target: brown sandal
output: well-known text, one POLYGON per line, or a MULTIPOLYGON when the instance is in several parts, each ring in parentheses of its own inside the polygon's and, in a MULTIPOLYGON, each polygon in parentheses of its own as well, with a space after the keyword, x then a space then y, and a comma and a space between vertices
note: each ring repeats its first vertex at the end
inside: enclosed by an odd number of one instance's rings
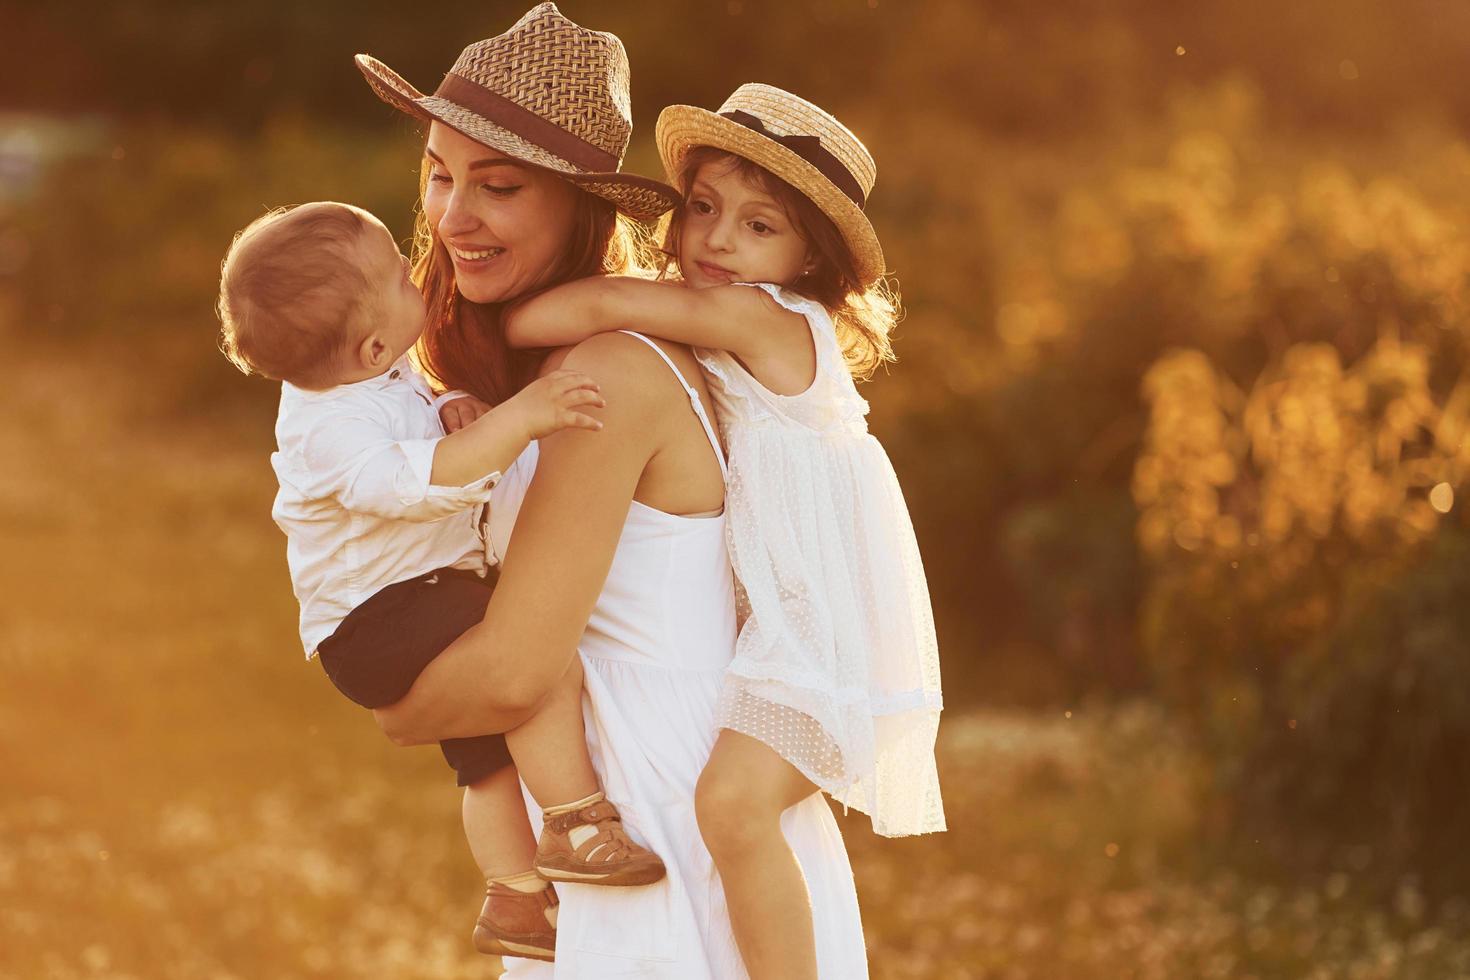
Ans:
POLYGON ((665 866, 658 856, 630 839, 623 827, 617 810, 609 801, 602 800, 573 811, 546 818, 538 844, 535 867, 540 875, 550 881, 615 886, 645 885, 660 881, 665 875, 665 866), (578 845, 573 845, 569 834, 575 827, 590 826, 596 827, 596 833, 578 845))
POLYGON ((549 886, 538 892, 525 893, 493 881, 488 885, 486 898, 473 934, 474 947, 483 954, 526 958, 550 962, 554 961, 556 930, 547 919, 546 911, 559 903, 554 888, 549 886))

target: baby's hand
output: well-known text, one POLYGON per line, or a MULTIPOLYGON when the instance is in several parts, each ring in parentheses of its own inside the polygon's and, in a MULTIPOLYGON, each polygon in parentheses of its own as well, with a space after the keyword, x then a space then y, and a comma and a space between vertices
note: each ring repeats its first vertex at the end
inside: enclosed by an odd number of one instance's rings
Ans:
POLYGON ((492 409, 489 405, 475 397, 467 395, 445 402, 440 409, 440 417, 443 428, 446 434, 454 432, 466 426, 492 409))
POLYGON ((587 407, 604 407, 606 403, 600 394, 599 386, 591 377, 576 371, 563 369, 552 372, 528 385, 508 402, 522 418, 530 439, 538 439, 565 428, 602 429, 602 422, 578 410, 587 407))

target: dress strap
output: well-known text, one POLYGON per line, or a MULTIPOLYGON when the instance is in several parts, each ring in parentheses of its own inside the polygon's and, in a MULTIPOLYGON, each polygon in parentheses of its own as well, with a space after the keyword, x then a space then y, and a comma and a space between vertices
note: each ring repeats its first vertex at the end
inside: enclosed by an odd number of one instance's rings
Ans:
POLYGON ((673 372, 688 396, 692 407, 701 424, 715 454, 723 477, 728 481, 728 469, 724 454, 697 390, 689 384, 678 367, 660 346, 647 336, 631 330, 618 331, 636 338, 651 347, 673 372))

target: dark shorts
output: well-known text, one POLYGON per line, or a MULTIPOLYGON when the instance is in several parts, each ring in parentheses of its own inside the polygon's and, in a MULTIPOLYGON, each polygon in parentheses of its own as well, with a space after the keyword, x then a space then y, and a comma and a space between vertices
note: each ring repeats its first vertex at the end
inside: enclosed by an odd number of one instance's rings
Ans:
MULTIPOLYGON (((330 680, 342 694, 366 709, 391 705, 406 695, 423 669, 463 633, 482 620, 494 587, 495 573, 485 580, 468 570, 442 569, 384 587, 351 612, 332 635, 318 645, 318 657, 330 680)), ((470 785, 512 763, 502 734, 447 740, 439 743, 446 759, 457 772, 459 786, 470 785)))

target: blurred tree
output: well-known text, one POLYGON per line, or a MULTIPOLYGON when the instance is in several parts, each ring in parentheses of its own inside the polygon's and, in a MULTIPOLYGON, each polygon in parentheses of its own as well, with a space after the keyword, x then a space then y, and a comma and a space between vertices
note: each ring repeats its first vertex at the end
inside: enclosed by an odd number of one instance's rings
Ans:
POLYGON ((1237 823, 1285 860, 1321 863, 1367 841, 1376 849, 1377 871, 1391 880, 1406 867, 1418 869, 1442 888, 1470 886, 1470 863, 1448 846, 1470 816, 1462 786, 1470 775, 1470 605, 1470 524, 1453 497, 1470 479, 1470 377, 1441 398, 1431 387, 1427 351, 1388 332, 1357 362, 1344 368, 1334 347, 1319 343, 1295 344, 1243 394, 1195 350, 1166 354, 1144 380, 1151 415, 1146 447, 1134 471, 1139 541, 1151 567, 1142 623, 1143 649, 1162 693, 1221 762, 1220 781, 1234 803, 1237 823))
MULTIPOLYGON (((871 95, 900 111, 938 108, 989 131, 1050 135, 1107 128, 1124 114, 1159 111, 1169 87, 1236 73, 1256 80, 1278 119, 1295 127, 1390 130, 1409 112, 1442 109, 1470 122, 1470 94, 1460 82, 1470 9, 1455 0, 1308 0, 1284 6, 1271 0, 1213 0, 1183 6, 1163 0, 1128 0, 1103 6, 1078 0, 1041 5, 1013 0, 810 0, 798 5, 767 0, 696 4, 662 0, 609 4, 567 0, 560 7, 578 22, 620 34, 631 52, 637 118, 646 119, 668 102, 715 103, 739 81, 758 79, 794 88, 821 102, 871 95)), ((432 87, 465 43, 505 30, 530 5, 529 0, 425 8, 388 0, 262 0, 249 4, 176 0, 53 0, 44 4, 5 0, 0 21, 11 55, 0 61, 0 88, 5 106, 55 112, 93 112, 257 128, 281 105, 303 106, 342 119, 376 119, 349 66, 357 51, 376 52, 417 85, 432 87)))

